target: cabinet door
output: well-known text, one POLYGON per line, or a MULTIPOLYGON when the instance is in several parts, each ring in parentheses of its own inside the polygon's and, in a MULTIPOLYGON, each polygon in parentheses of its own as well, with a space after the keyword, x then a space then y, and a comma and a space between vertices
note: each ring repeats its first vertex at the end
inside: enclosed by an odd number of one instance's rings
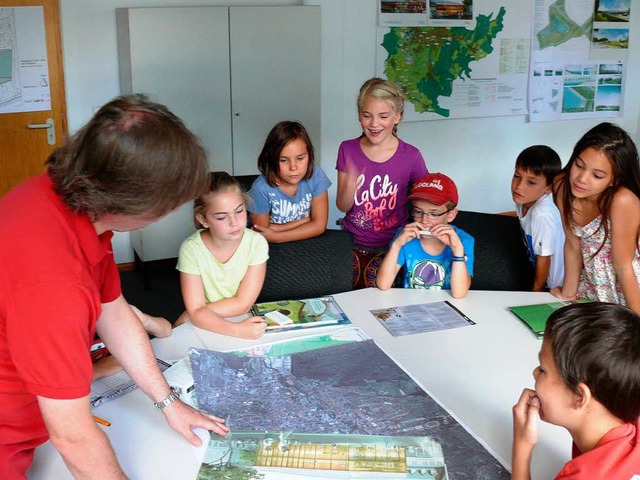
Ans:
POLYGON ((181 8, 145 8, 117 9, 121 89, 123 93, 147 93, 153 100, 166 105, 198 136, 209 153, 209 165, 212 170, 232 171, 230 89, 228 7, 185 7, 181 8))
MULTIPOLYGON (((118 41, 121 93, 146 93, 153 100, 166 105, 197 135, 208 152, 210 169, 232 171, 229 48, 228 7, 186 7, 182 8, 137 8, 117 10, 118 41)), ((144 262, 177 257, 180 244, 194 230, 192 202, 189 202, 159 221, 139 230, 130 233, 130 243, 139 257, 144 262)))
POLYGON ((261 7, 230 7, 230 46, 231 56, 233 147, 233 175, 243 175, 257 173, 257 159, 269 131, 278 122, 284 120, 298 120, 306 127, 316 150, 316 158, 320 158, 320 113, 321 55, 320 6, 265 6, 261 7))

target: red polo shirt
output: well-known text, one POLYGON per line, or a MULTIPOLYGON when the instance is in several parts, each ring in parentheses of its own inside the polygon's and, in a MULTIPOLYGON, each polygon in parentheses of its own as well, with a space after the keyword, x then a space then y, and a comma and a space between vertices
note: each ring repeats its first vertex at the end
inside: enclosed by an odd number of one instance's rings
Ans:
POLYGON ((69 210, 54 191, 50 178, 45 174, 26 181, 0 199, 0 479, 22 479, 32 460, 33 448, 47 440, 48 436, 35 396, 58 399, 80 398, 89 394, 92 375, 92 366, 89 352, 102 304, 116 300, 121 294, 120 281, 111 246, 112 231, 98 236, 88 216, 76 214, 69 210))
POLYGON ((640 478, 640 417, 635 424, 625 423, 608 431, 593 449, 581 454, 574 443, 573 450, 573 459, 564 466, 554 480, 636 480, 640 478))

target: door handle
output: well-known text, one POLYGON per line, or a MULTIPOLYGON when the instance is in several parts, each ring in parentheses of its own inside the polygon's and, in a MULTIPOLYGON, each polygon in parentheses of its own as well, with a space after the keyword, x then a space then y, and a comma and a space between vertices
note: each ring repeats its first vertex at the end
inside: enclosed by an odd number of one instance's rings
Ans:
POLYGON ((51 118, 47 118, 46 123, 42 124, 27 124, 27 128, 32 129, 47 129, 47 141, 49 145, 55 145, 56 141, 54 120, 51 118))

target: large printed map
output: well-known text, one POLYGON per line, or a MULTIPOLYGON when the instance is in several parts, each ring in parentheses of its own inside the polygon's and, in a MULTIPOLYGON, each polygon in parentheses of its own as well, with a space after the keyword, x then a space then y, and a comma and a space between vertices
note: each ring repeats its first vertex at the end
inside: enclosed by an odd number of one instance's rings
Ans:
POLYGON ((338 342, 333 346, 277 356, 253 357, 192 348, 190 354, 198 405, 202 410, 222 416, 233 430, 276 431, 322 434, 413 436, 428 436, 441 444, 450 479, 500 480, 509 478, 509 473, 479 442, 370 339, 350 343, 338 342))
POLYGON ((589 41, 591 33, 593 18, 590 14, 592 11, 591 2, 585 2, 587 7, 588 16, 577 21, 573 18, 574 12, 567 9, 567 5, 565 0, 556 0, 547 8, 547 22, 543 28, 535 32, 538 44, 540 50, 551 47, 556 47, 561 45, 572 39, 584 37, 583 41, 589 41))
POLYGON ((475 2, 477 13, 469 26, 433 27, 416 27, 406 26, 379 28, 378 74, 398 84, 404 90, 408 103, 404 120, 422 120, 522 114, 526 113, 526 88, 529 62, 530 40, 530 25, 517 13, 520 8, 527 8, 528 3, 519 1, 502 6, 497 1, 475 2))
POLYGON ((382 45, 388 53, 384 71, 386 77, 400 86, 418 113, 433 112, 445 117, 451 116, 449 110, 441 107, 438 100, 440 96, 450 97, 453 90, 453 80, 458 79, 471 79, 472 73, 471 62, 481 60, 494 51, 494 45, 497 34, 502 31, 505 9, 501 8, 495 19, 490 15, 478 15, 475 29, 471 30, 463 27, 444 28, 440 27, 394 27, 385 35, 382 45))

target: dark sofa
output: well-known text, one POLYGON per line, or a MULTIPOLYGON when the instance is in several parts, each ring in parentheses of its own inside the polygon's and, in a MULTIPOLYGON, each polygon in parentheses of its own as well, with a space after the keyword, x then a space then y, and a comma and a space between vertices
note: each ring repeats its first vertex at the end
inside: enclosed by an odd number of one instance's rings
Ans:
POLYGON ((512 216, 465 211, 459 211, 457 216, 452 223, 474 237, 475 241, 474 256, 474 275, 470 289, 477 290, 530 291, 533 285, 534 272, 518 219, 512 216))

